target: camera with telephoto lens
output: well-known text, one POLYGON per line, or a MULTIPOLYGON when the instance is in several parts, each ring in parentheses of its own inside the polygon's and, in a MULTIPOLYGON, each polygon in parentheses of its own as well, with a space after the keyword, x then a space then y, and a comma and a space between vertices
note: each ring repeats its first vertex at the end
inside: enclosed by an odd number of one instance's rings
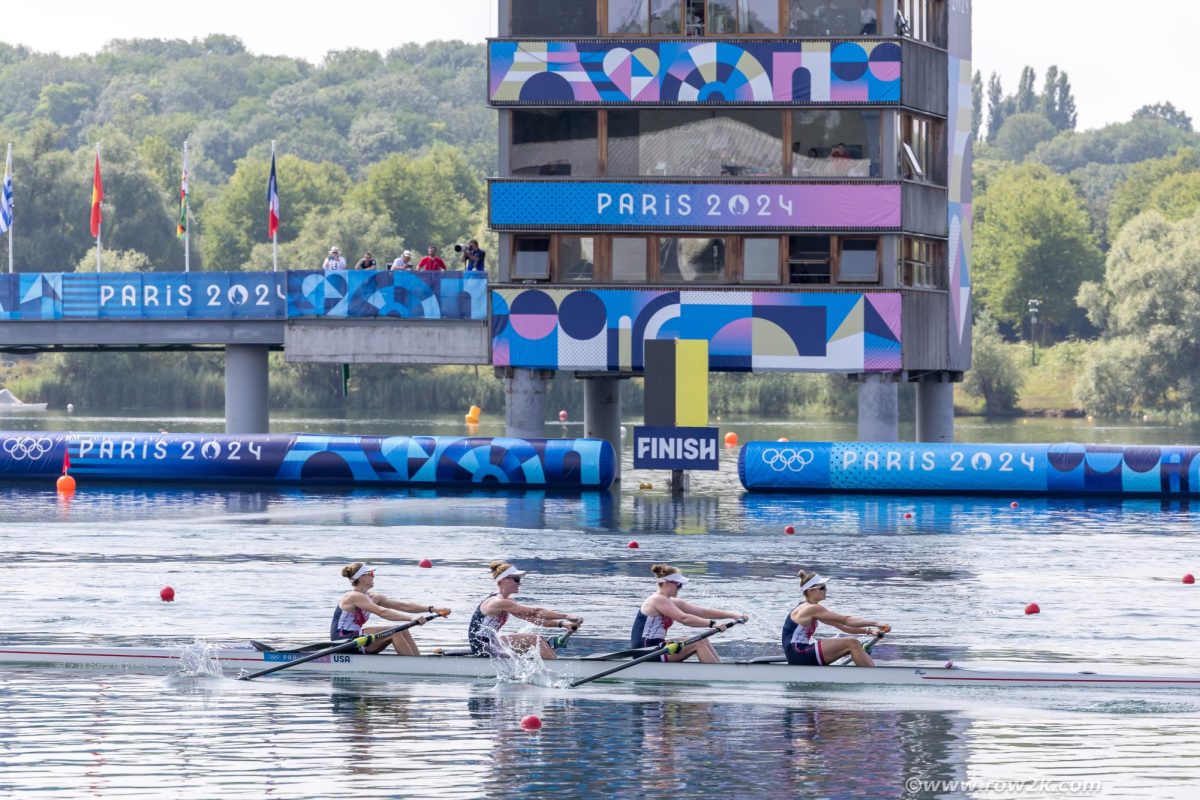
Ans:
POLYGON ((455 244, 453 247, 454 252, 459 253, 464 252, 465 246, 461 244, 455 244))

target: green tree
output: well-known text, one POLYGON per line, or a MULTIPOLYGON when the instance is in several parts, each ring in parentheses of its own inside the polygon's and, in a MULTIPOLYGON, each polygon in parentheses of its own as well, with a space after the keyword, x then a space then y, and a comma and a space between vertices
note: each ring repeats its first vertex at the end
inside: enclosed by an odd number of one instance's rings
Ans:
POLYGON ((1077 122, 1077 110, 1075 100, 1066 71, 1058 74, 1056 106, 1054 113, 1048 117, 1058 130, 1074 130, 1077 122))
MULTIPOLYGON (((251 253, 256 243, 268 242, 266 192, 270 166, 269 160, 247 159, 240 160, 231 179, 218 196, 208 203, 204 220, 201 249, 206 263, 214 270, 265 269, 271 262, 251 262, 251 253)), ((295 239, 312 210, 328 212, 340 206, 350 186, 350 179, 341 167, 330 163, 313 163, 285 153, 278 157, 276 167, 281 209, 281 218, 278 239, 281 246, 295 239)))
POLYGON ((1075 393, 1084 406, 1099 413, 1127 413, 1153 409, 1197 410, 1194 401, 1200 388, 1200 215, 1174 222, 1152 209, 1129 222, 1118 234, 1109 253, 1102 283, 1088 282, 1080 287, 1079 302, 1095 325, 1103 329, 1103 339, 1089 353, 1075 393))
POLYGON ((1008 117, 995 138, 995 146, 998 153, 1007 160, 1019 162, 1025 159, 1040 143, 1052 139, 1056 133, 1054 126, 1040 113, 1018 113, 1008 117))
POLYGON ((978 203, 975 219, 975 285, 981 304, 999 321, 1019 326, 1031 298, 1040 299, 1043 322, 1056 338, 1079 327, 1081 321, 1074 298, 1082 282, 1100 277, 1103 260, 1089 228, 1089 221, 1082 203, 1068 180, 1035 163, 1007 168, 995 176, 978 203))
POLYGON ((973 76, 972 85, 972 120, 971 141, 976 143, 979 139, 980 131, 982 127, 984 111, 984 92, 981 72, 976 70, 973 76))
POLYGON ((1189 133, 1193 131, 1192 120, 1188 114, 1177 108, 1170 102, 1161 102, 1143 106, 1133 113, 1133 119, 1159 119, 1179 129, 1189 133))
POLYGON ((965 374, 963 389, 969 394, 979 398, 983 401, 983 412, 987 417, 1012 413, 1016 407, 1023 378, 1013 347, 1005 343, 999 332, 996 320, 985 311, 977 315, 972 330, 972 368, 965 374))
MULTIPOLYGON (((365 251, 371 252, 383 269, 405 249, 404 240, 396 234, 387 217, 370 212, 351 202, 331 212, 319 209, 310 212, 298 237, 279 247, 280 269, 319 269, 331 247, 338 246, 351 269, 365 251)), ((271 264, 270 244, 258 243, 254 247, 250 261, 256 264, 271 264)))
POLYGON ((1013 99, 1013 113, 1032 113, 1038 111, 1038 99, 1034 87, 1036 83, 1036 73, 1033 67, 1027 65, 1023 69, 1019 81, 1018 89, 1013 99))
MULTIPOLYGON (((1177 151, 1173 156, 1145 161, 1131 166, 1126 180, 1115 188, 1109 212, 1108 226, 1110 231, 1117 232, 1128 221, 1146 209, 1155 208, 1166 210, 1162 204, 1171 202, 1172 198, 1162 195, 1161 190, 1165 183, 1178 176, 1200 172, 1200 150, 1186 147, 1177 151)), ((1177 187, 1185 191, 1184 202, 1187 203, 1186 182, 1177 187)))
POLYGON ((393 155, 370 168, 364 181, 355 188, 352 198, 357 205, 371 212, 387 216, 397 233, 416 251, 422 251, 430 244, 443 248, 463 239, 475 228, 477 212, 484 200, 482 183, 461 152, 451 147, 439 145, 422 155, 414 157, 402 154, 393 155))
POLYGON ((93 101, 93 88, 83 83, 70 81, 44 86, 40 93, 36 113, 44 116, 55 125, 62 126, 74 125, 85 110, 91 108, 93 101))
POLYGON ((1098 129, 1081 132, 1064 131, 1050 141, 1039 144, 1033 157, 1063 175, 1092 163, 1101 164, 1129 164, 1172 155, 1182 147, 1200 147, 1200 136, 1182 130, 1160 119, 1141 118, 1125 123, 1117 123, 1098 129))
POLYGON ((998 74, 992 73, 989 79, 987 92, 988 104, 987 142, 992 143, 1004 122, 1007 112, 1001 81, 998 74))

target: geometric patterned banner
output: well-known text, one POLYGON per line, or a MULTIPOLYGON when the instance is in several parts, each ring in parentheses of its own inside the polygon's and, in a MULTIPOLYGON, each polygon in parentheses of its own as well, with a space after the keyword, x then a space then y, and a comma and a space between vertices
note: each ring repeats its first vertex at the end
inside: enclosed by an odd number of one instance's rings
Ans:
POLYGON ((901 97, 901 52, 898 43, 886 41, 816 41, 776 40, 668 41, 607 39, 592 41, 528 41, 498 40, 489 42, 489 101, 495 105, 596 105, 737 103, 742 104, 898 104, 901 97))
POLYGON ((845 293, 736 290, 686 290, 554 289, 493 289, 492 294, 492 365, 528 368, 619 372, 643 371, 644 341, 656 339, 702 339, 709 342, 709 368, 713 371, 756 371, 894 372, 901 369, 901 295, 897 292, 845 293))
POLYGON ((1200 493, 1200 447, 1060 444, 947 444, 852 442, 817 442, 787 443, 747 441, 739 456, 739 477, 747 490, 887 493, 932 492, 974 494, 994 492, 1081 495, 1194 495, 1200 493))
POLYGON ((288 317, 356 318, 387 317, 433 319, 485 320, 487 316, 487 276, 484 272, 338 271, 288 271, 288 317))
POLYGON ((130 273, 0 273, 0 320, 96 320, 249 319, 282 320, 292 317, 369 318, 376 317, 485 320, 487 316, 487 276, 482 272, 361 271, 130 273))

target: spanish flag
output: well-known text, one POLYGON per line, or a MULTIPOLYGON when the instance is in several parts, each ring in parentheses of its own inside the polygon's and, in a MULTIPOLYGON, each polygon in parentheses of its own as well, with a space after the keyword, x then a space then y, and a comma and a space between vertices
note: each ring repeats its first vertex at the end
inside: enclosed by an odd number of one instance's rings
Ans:
POLYGON ((97 149, 95 160, 90 222, 91 226, 91 233, 93 237, 99 237, 102 221, 101 203, 104 197, 101 175, 99 149, 97 149))

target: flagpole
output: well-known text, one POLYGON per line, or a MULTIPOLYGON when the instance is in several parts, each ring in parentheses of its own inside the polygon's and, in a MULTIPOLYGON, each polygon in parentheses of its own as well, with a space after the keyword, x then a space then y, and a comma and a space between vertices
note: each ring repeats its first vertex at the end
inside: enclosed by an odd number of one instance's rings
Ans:
MULTIPOLYGON (((273 256, 273 272, 278 272, 278 267, 277 235, 277 230, 272 234, 273 256)), ((272 140, 272 163, 274 163, 276 146, 275 140, 272 140)))
POLYGON ((187 186, 187 190, 181 200, 183 207, 181 216, 184 226, 185 262, 185 272, 190 272, 190 222, 187 217, 188 211, 187 194, 190 194, 190 182, 187 178, 188 148, 188 143, 185 139, 183 151, 183 167, 184 181, 187 186))
MULTIPOLYGON (((8 228, 8 273, 14 273, 13 248, 13 225, 15 222, 15 212, 10 204, 10 214, 12 214, 13 219, 8 228)), ((7 148, 6 167, 6 172, 5 179, 9 180, 9 167, 11 166, 12 154, 12 143, 9 143, 7 148)))
MULTIPOLYGON (((97 227, 96 242, 97 255, 96 258, 96 270, 98 274, 102 271, 101 264, 101 245, 102 223, 102 218, 97 227)), ((97 164, 99 161, 101 148, 99 143, 96 144, 96 156, 97 164)))

